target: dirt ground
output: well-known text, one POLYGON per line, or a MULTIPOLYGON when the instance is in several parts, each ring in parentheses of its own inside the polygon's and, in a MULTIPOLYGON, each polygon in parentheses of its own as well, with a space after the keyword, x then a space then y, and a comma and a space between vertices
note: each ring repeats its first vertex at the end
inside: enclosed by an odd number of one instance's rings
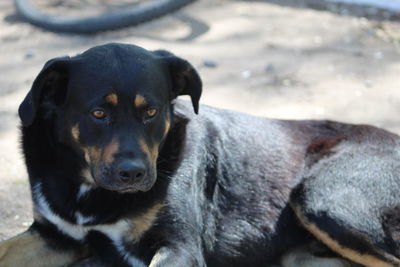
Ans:
POLYGON ((267 117, 298 119, 309 118, 338 120, 347 122, 372 124, 400 133, 400 92, 399 88, 400 60, 400 25, 395 21, 384 21, 390 14, 369 9, 347 9, 342 6, 329 5, 328 9, 303 1, 261 1, 205 0, 198 1, 168 16, 139 26, 88 36, 54 33, 45 31, 20 21, 14 10, 11 0, 2 0, 0 6, 0 240, 22 231, 31 224, 31 205, 26 173, 19 147, 17 107, 29 89, 34 78, 48 59, 58 56, 76 54, 92 46, 109 42, 133 43, 149 49, 168 49, 192 62, 198 69, 204 81, 204 92, 202 103, 267 117), (357 16, 370 14, 373 19, 357 16))

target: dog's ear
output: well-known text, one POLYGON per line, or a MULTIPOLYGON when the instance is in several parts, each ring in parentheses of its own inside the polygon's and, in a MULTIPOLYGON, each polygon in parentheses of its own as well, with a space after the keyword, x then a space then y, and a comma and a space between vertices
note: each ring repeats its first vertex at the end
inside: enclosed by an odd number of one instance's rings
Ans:
POLYGON ((180 95, 189 95, 191 99, 195 113, 198 113, 199 106, 199 102, 202 91, 202 82, 197 72, 193 66, 187 61, 183 59, 178 57, 167 51, 163 50, 158 50, 153 52, 161 57, 167 64, 171 78, 172 82, 172 98, 175 98, 180 95))
POLYGON ((34 81, 31 89, 19 107, 18 113, 24 127, 30 126, 34 121, 40 105, 47 105, 48 107, 55 106, 62 104, 65 98, 68 79, 69 57, 60 57, 48 61, 43 68, 34 81))

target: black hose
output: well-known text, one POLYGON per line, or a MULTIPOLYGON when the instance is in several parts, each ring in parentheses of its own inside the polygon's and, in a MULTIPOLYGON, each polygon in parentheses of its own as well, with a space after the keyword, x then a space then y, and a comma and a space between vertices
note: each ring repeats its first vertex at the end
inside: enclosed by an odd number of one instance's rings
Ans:
POLYGON ((111 30, 123 27, 134 25, 156 18, 180 8, 181 7, 196 0, 159 0, 153 1, 137 6, 127 7, 118 11, 108 13, 97 16, 82 18, 77 18, 49 15, 41 12, 31 4, 29 0, 15 0, 15 7, 20 16, 30 23, 37 26, 44 28, 51 31, 75 33, 93 33, 101 31, 111 30))

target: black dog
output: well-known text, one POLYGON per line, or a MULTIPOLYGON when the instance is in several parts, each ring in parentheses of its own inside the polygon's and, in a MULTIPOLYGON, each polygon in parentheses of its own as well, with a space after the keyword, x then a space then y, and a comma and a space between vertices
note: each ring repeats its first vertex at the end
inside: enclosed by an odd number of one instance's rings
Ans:
POLYGON ((203 106, 197 116, 202 86, 198 74, 188 62, 165 51, 148 51, 132 45, 110 44, 93 48, 75 57, 56 58, 48 62, 35 80, 31 90, 21 105, 19 112, 22 122, 23 149, 29 174, 34 204, 34 223, 27 232, 0 244, 0 266, 63 266, 73 264, 87 257, 108 266, 270 266, 286 252, 313 239, 311 233, 334 251, 356 262, 370 266, 384 266, 399 265, 397 210, 400 181, 397 173, 399 138, 382 130, 365 126, 354 126, 324 121, 290 121, 270 120, 203 106), (193 109, 188 103, 174 100, 178 95, 191 96, 193 109), (293 191, 292 208, 289 198, 293 191))

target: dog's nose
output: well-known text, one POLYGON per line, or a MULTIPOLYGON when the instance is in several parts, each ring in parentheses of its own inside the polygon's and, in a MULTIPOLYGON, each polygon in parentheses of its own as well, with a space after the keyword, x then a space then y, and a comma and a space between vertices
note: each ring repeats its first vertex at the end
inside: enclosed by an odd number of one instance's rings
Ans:
POLYGON ((118 166, 118 175, 120 180, 125 183, 133 183, 140 180, 141 179, 145 176, 145 167, 143 163, 139 161, 131 160, 123 160, 118 166))

